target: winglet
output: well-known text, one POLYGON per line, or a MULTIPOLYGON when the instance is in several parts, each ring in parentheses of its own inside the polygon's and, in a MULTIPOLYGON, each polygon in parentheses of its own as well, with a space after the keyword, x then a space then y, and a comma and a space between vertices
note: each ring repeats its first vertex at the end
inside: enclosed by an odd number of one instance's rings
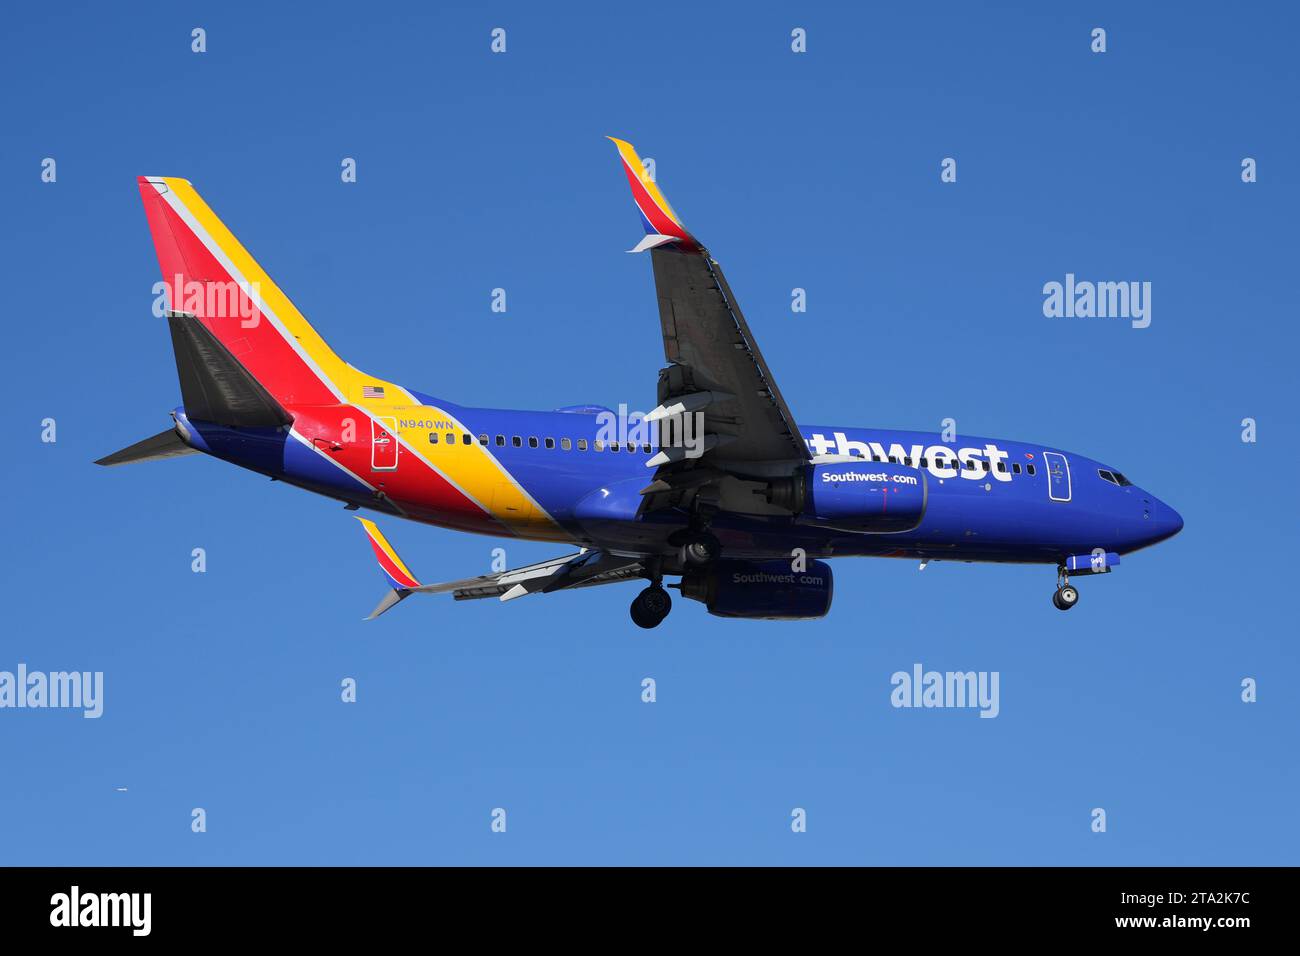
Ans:
POLYGON ((641 215, 647 238, 630 251, 637 252, 663 245, 672 244, 683 250, 694 251, 700 248, 699 243, 684 226, 653 179, 648 175, 642 162, 635 149, 630 143, 613 137, 607 137, 616 145, 635 201, 641 215))
POLYGON ((381 570, 393 588, 365 620, 372 620, 402 600, 421 585, 373 522, 368 519, 357 516, 367 534, 381 570))

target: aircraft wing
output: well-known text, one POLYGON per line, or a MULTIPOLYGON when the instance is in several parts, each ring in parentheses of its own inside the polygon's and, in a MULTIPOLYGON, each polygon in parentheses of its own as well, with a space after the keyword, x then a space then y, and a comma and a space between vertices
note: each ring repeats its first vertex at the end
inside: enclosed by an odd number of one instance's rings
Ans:
POLYGON ((646 418, 660 421, 661 446, 665 446, 665 422, 686 414, 703 413, 703 455, 689 460, 682 448, 664 447, 648 464, 672 473, 677 465, 689 463, 691 469, 710 468, 727 473, 747 473, 750 463, 803 462, 810 458, 808 449, 718 263, 685 228, 654 181, 648 177, 633 146, 614 138, 647 234, 632 252, 651 252, 667 367, 659 373, 658 406, 646 418))
POLYGON ((381 568, 392 587, 367 619, 375 618, 405 598, 416 593, 451 593, 456 600, 468 600, 492 597, 507 601, 533 593, 549 593, 556 590, 612 583, 643 577, 644 568, 641 558, 616 556, 599 550, 587 550, 520 568, 442 583, 420 584, 373 522, 359 517, 381 568))

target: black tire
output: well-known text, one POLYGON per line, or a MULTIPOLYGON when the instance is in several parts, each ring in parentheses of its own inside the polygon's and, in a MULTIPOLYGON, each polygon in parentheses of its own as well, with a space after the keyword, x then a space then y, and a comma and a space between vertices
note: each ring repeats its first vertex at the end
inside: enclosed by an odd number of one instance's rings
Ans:
POLYGON ((639 603, 634 600, 630 607, 630 615, 633 622, 639 627, 645 629, 651 629, 657 626, 658 620, 646 616, 639 603))
POLYGON ((1052 600, 1055 607, 1063 611, 1068 611, 1078 603, 1078 593, 1076 589, 1069 585, 1064 585, 1056 590, 1053 595, 1052 600))
POLYGON ((638 594, 630 606, 630 614, 634 623, 641 628, 652 629, 662 622, 671 610, 672 602, 666 590, 659 586, 651 585, 638 594))

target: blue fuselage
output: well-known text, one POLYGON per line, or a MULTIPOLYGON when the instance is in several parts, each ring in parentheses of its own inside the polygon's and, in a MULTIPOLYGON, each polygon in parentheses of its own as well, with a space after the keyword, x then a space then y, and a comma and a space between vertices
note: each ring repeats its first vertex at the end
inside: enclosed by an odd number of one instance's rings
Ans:
MULTIPOLYGON (((812 425, 801 430, 814 456, 838 456, 914 469, 925 483, 925 511, 913 529, 891 533, 850 533, 774 512, 742 489, 713 516, 710 528, 731 556, 751 558, 784 557, 799 547, 812 556, 887 556, 983 561, 1060 563, 1069 556, 1103 552, 1124 554, 1170 537, 1183 526, 1176 511, 1099 461, 1049 446, 960 435, 946 440, 938 433, 812 425)), ((176 410, 197 447, 227 461, 351 503, 465 531, 571 541, 612 550, 652 553, 674 529, 685 526, 689 515, 671 508, 645 515, 642 491, 655 473, 645 464, 657 447, 610 440, 608 421, 594 410, 541 412, 468 408, 414 393, 417 400, 455 418, 494 459, 538 507, 545 520, 523 531, 485 514, 482 521, 467 519, 463 512, 441 514, 436 504, 384 500, 362 474, 353 477, 323 463, 307 442, 291 440, 283 431, 259 433, 192 421, 176 410)))

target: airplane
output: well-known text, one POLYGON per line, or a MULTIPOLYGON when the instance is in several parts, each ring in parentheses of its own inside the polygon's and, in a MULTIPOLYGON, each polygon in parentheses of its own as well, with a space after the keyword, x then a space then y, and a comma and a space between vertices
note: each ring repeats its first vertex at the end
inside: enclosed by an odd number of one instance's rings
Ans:
POLYGON ((678 217, 630 143, 612 137, 646 234, 630 252, 650 255, 667 364, 658 372, 656 408, 638 417, 591 404, 528 412, 459 405, 358 370, 340 359, 185 179, 143 176, 137 180, 165 284, 165 303, 182 398, 168 429, 97 461, 106 466, 201 453, 371 512, 467 532, 570 544, 577 552, 527 566, 437 584, 421 584, 370 518, 360 519, 389 587, 369 621, 413 594, 451 593, 456 600, 518 597, 630 581, 647 581, 629 607, 635 625, 653 629, 673 606, 663 580, 715 616, 745 619, 814 619, 829 612, 834 590, 829 558, 863 556, 949 561, 1046 564, 1058 571, 1053 605, 1069 611, 1080 598, 1070 576, 1111 573, 1124 555, 1168 539, 1184 526, 1179 513, 1108 464, 1048 445, 953 434, 797 423, 719 265, 678 217))

